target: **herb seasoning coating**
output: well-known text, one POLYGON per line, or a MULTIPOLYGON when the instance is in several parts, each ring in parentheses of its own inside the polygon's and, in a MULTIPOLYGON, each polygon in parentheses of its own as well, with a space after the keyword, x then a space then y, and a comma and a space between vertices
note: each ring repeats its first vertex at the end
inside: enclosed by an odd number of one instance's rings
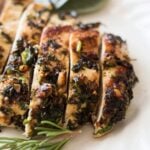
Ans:
POLYGON ((13 41, 15 38, 16 31, 18 26, 20 17, 24 10, 32 1, 33 0, 21 0, 22 4, 21 6, 15 5, 14 6, 14 1, 16 0, 7 0, 5 3, 3 10, 0 16, 0 24, 1 22, 0 29, 0 72, 1 74, 6 64, 7 60, 8 59, 11 48, 13 41))
POLYGON ((65 110, 65 106, 67 98, 67 86, 69 67, 69 49, 68 51, 69 37, 73 27, 70 26, 60 26, 56 27, 46 27, 43 32, 41 40, 41 46, 39 54, 38 60, 35 67, 33 82, 32 87, 32 93, 31 97, 30 108, 28 116, 28 120, 29 120, 26 126, 25 134, 28 136, 32 136, 34 132, 34 128, 40 121, 44 119, 52 121, 61 124, 63 123, 63 119, 65 110))
POLYGON ((69 92, 67 104, 66 108, 65 121, 66 126, 70 129, 74 129, 87 122, 91 121, 96 112, 96 109, 98 101, 99 93, 98 95, 99 83, 99 78, 100 74, 99 67, 99 58, 100 36, 98 31, 94 30, 86 30, 76 29, 72 34, 70 40, 70 71, 69 88, 69 92), (79 46, 79 42, 80 44, 81 42, 80 47, 79 46))
POLYGON ((0 126, 18 128, 24 130, 25 137, 31 137, 35 135, 42 134, 53 136, 50 131, 45 133, 41 131, 47 128, 48 123, 55 127, 54 132, 56 128, 63 130, 63 133, 72 133, 70 130, 76 129, 82 125, 89 122, 94 126, 94 136, 99 137, 109 132, 114 126, 117 123, 125 118, 126 112, 133 97, 133 88, 138 80, 135 74, 134 70, 127 52, 126 43, 121 37, 107 33, 102 36, 98 29, 101 23, 86 23, 78 22, 77 18, 77 12, 73 11, 69 12, 61 12, 53 13, 51 4, 47 7, 41 4, 33 3, 28 6, 34 0, 7 0, 0 16, 0 74, 2 74, 0 77, 0 126), (43 127, 39 127, 40 133, 34 128, 41 123, 43 127), (19 21, 22 11, 24 13, 19 21), (67 128, 66 131, 63 127, 67 128))
MULTIPOLYGON (((1 78, 0 83, 1 87, 0 92, 1 101, 0 110, 0 125, 7 126, 13 126, 19 128, 24 128, 23 123, 23 119, 25 119, 28 109, 29 102, 30 98, 30 85, 32 78, 32 74, 33 66, 36 60, 37 50, 37 48, 35 48, 35 44, 38 44, 40 39, 41 29, 34 28, 29 25, 28 24, 28 17, 32 15, 34 19, 38 20, 37 24, 41 19, 41 15, 39 19, 38 14, 41 9, 45 8, 45 6, 37 4, 33 4, 28 7, 28 8, 23 15, 22 20, 21 18, 19 29, 18 27, 17 33, 9 58, 2 77, 1 78), (32 34, 33 35, 38 33, 40 35, 35 39, 32 38, 32 34), (6 110, 10 110, 10 115, 6 114, 6 110)), ((42 16, 42 20, 45 20, 45 24, 41 23, 41 27, 44 27, 49 17, 49 13, 48 11, 46 15, 45 12, 42 16)))
POLYGON ((115 124, 125 118, 126 112, 131 100, 133 97, 133 93, 132 89, 136 82, 137 82, 137 78, 135 74, 131 63, 129 58, 127 54, 126 45, 126 44, 120 37, 110 34, 106 34, 103 36, 102 43, 101 67, 102 69, 102 97, 97 118, 97 119, 94 124, 95 130, 95 136, 98 137, 103 135, 110 131, 115 124))

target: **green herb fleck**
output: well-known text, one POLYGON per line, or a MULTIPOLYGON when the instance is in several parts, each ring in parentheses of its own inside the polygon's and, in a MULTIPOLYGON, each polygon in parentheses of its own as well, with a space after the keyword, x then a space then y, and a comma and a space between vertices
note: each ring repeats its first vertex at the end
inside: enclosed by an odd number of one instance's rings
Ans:
POLYGON ((24 119, 23 122, 24 125, 29 123, 31 120, 32 119, 24 119))
POLYGON ((21 54, 21 56, 23 64, 28 65, 29 65, 33 62, 34 56, 31 51, 30 48, 26 48, 21 54))
POLYGON ((98 130, 97 134, 102 134, 107 132, 111 130, 113 126, 109 125, 105 127, 100 129, 101 130, 98 130))
POLYGON ((22 83, 26 83, 26 78, 22 77, 18 77, 20 78, 18 79, 22 81, 22 83))
POLYGON ((77 52, 81 52, 82 47, 82 43, 83 42, 79 41, 78 40, 76 50, 77 52))
POLYGON ((9 67, 9 64, 6 68, 6 74, 9 74, 7 75, 16 73, 21 74, 19 70, 18 71, 16 67, 15 69, 15 67, 10 65, 9 67))
POLYGON ((24 102, 20 101, 18 101, 18 103, 21 109, 23 110, 27 110, 28 109, 28 105, 24 102))

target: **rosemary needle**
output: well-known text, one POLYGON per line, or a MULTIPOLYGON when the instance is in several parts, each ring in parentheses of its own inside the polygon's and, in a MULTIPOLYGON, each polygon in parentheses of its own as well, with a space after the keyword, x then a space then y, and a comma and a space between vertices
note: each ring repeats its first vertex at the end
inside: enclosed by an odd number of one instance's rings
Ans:
POLYGON ((36 138, 37 137, 40 135, 42 135, 42 139, 34 139, 34 136, 32 139, 14 138, 4 137, 0 137, 0 149, 5 150, 41 150, 61 150, 64 145, 71 139, 71 137, 62 139, 58 141, 54 141, 54 137, 55 138, 61 135, 68 134, 70 134, 69 135, 73 133, 73 131, 71 131, 56 124, 50 121, 42 121, 41 124, 41 126, 37 127, 36 126, 37 134, 36 138))

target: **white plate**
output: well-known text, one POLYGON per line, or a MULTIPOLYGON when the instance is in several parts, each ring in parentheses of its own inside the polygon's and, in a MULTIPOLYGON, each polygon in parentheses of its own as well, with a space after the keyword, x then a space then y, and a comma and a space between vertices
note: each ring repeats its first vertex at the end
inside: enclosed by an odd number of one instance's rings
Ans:
MULTIPOLYGON (((64 147, 64 150, 149 150, 150 146, 150 110, 150 65, 150 4, 150 0, 107 0, 105 6, 98 12, 88 15, 82 16, 81 19, 88 22, 100 21, 106 25, 106 27, 103 27, 103 30, 117 34, 121 35, 125 39, 127 40, 129 51, 131 57, 137 59, 137 60, 133 62, 136 73, 139 78, 139 82, 134 90, 134 99, 133 99, 126 118, 123 122, 119 123, 111 133, 103 137, 95 140, 92 136, 92 127, 88 126, 84 127, 82 134, 76 137, 69 143, 64 147)), ((0 135, 1 136, 16 136, 21 137, 21 132, 11 129, 5 129, 0 135)))

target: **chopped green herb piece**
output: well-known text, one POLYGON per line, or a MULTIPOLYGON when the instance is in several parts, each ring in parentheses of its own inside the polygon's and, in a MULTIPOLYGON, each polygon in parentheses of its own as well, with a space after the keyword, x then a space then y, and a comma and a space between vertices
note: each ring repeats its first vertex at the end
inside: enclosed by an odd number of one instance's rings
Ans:
POLYGON ((77 52, 81 52, 82 44, 82 42, 80 41, 78 41, 76 49, 77 52))
POLYGON ((33 54, 36 52, 33 50, 36 50, 32 47, 28 48, 26 48, 21 54, 21 56, 23 64, 27 65, 31 65, 34 61, 36 54, 33 54))
POLYGON ((23 64, 27 64, 27 61, 30 59, 31 55, 30 51, 27 47, 21 54, 21 56, 23 64))
POLYGON ((23 123, 24 125, 30 122, 32 120, 28 119, 24 119, 23 123))
POLYGON ((23 77, 19 77, 19 80, 23 81, 22 82, 22 83, 26 83, 26 79, 23 77))
POLYGON ((98 131, 97 133, 99 134, 103 134, 103 133, 107 132, 112 129, 113 126, 109 125, 99 130, 98 131))

